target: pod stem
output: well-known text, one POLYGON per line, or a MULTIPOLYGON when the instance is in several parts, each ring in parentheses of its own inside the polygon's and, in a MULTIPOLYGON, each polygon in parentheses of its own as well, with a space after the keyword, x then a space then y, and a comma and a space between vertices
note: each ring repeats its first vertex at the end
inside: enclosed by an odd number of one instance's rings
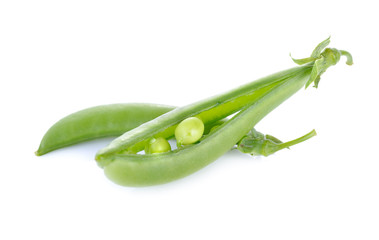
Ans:
POLYGON ((320 80, 321 75, 331 66, 336 65, 342 56, 344 56, 347 58, 346 65, 353 65, 353 60, 352 55, 348 52, 344 50, 340 50, 333 48, 326 48, 330 42, 330 37, 329 37, 323 41, 316 46, 312 53, 310 57, 300 59, 296 59, 291 57, 294 62, 299 65, 310 64, 312 65, 312 72, 308 81, 305 85, 305 89, 312 83, 314 83, 314 87, 317 88, 320 80))
POLYGON ((352 55, 348 52, 344 50, 340 50, 341 55, 346 57, 347 61, 346 59, 346 64, 349 65, 353 65, 353 60, 352 55))
POLYGON ((315 130, 312 131, 300 137, 290 141, 284 143, 278 139, 270 135, 265 135, 253 129, 250 133, 243 138, 237 145, 237 149, 244 153, 248 153, 252 155, 262 155, 267 157, 272 154, 285 148, 289 148, 289 147, 305 141, 312 137, 317 135, 315 130))
POLYGON ((277 151, 286 148, 288 148, 292 146, 305 141, 317 135, 316 131, 313 128, 313 130, 306 134, 300 137, 290 141, 283 143, 277 145, 277 146, 279 149, 275 151, 277 151))

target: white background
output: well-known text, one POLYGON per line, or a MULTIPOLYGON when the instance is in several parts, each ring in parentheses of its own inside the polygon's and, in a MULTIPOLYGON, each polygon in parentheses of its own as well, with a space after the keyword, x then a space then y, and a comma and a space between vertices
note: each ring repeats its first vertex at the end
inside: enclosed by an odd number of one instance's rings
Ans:
POLYGON ((165 1, 10 1, 0 1, 0 70, 1 92, 0 239, 367 239, 379 239, 379 174, 377 105, 378 101, 378 13, 373 1, 165 1), (109 103, 148 102, 182 106, 228 90, 258 78, 293 66, 289 53, 298 58, 307 57, 316 45, 331 34, 331 46, 352 52, 355 64, 350 67, 341 62, 323 75, 318 89, 302 90, 265 118, 257 127, 260 131, 272 134, 283 140, 293 139, 315 128, 319 135, 304 143, 266 158, 255 158, 236 152, 230 152, 200 171, 186 178, 160 186, 140 188, 119 187, 108 180, 93 159, 96 151, 109 143, 109 139, 80 144, 39 157, 33 156, 45 131, 59 119, 71 113, 85 108, 109 103))

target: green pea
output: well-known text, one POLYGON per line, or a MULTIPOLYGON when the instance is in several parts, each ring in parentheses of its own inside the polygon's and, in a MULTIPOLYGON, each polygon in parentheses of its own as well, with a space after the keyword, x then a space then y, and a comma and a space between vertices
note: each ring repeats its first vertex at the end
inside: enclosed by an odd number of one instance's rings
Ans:
POLYGON ((157 138, 153 138, 146 144, 145 149, 145 153, 148 154, 160 153, 167 152, 171 150, 171 147, 169 143, 165 138, 159 137, 157 138))
POLYGON ((175 135, 178 145, 186 145, 194 143, 198 141, 202 136, 204 132, 204 124, 199 118, 195 117, 190 117, 186 119, 179 123, 175 130, 175 135))

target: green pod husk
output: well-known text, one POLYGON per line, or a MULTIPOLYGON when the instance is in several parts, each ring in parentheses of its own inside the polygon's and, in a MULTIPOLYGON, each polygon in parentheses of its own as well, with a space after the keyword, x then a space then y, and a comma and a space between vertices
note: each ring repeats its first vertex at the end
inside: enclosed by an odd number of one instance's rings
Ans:
MULTIPOLYGON (((328 49, 322 50, 329 42, 329 38, 318 45, 312 55, 312 61, 304 61, 304 65, 274 74, 243 86, 221 95, 204 100, 172 111, 142 125, 122 135, 105 148, 100 150, 96 156, 99 166, 104 168, 105 175, 115 183, 125 186, 146 186, 166 183, 186 176, 206 166, 228 151, 266 115, 299 90, 313 82, 317 86, 321 74, 329 67, 336 64, 341 55, 341 51, 336 51, 328 49), (216 121, 238 111, 236 115, 206 136, 198 143, 181 149, 177 149, 167 153, 148 155, 122 153, 124 151, 142 143, 149 137, 160 135, 169 129, 175 128, 175 124, 188 117, 195 116, 207 122, 216 121)), ((342 55, 348 52, 344 51, 342 55)))
POLYGON ((73 145, 82 142, 104 137, 119 136, 126 132, 136 127, 174 109, 173 106, 145 103, 121 103, 119 104, 113 104, 97 106, 85 109, 71 114, 63 118, 54 124, 44 135, 41 141, 38 150, 34 153, 38 156, 45 154, 54 150, 73 145))

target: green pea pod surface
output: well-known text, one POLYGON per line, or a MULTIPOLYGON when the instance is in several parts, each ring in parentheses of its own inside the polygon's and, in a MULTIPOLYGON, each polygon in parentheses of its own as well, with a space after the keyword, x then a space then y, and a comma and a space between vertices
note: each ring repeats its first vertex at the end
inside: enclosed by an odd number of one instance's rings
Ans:
MULTIPOLYGON (((158 137, 171 138, 176 127, 183 119, 194 116, 202 120, 205 125, 210 125, 219 121, 238 111, 250 103, 255 101, 274 87, 279 84, 285 81, 290 77, 298 74, 303 71, 304 67, 297 67, 280 72, 242 86, 226 93, 219 95, 182 107, 177 108, 139 127, 129 131, 113 141, 106 147, 97 152, 96 158, 99 159, 115 154, 126 151, 135 152, 142 150, 146 140, 152 137, 158 137)), ((311 68, 310 66, 305 68, 311 68)))
POLYGON ((104 171, 106 176, 117 184, 127 186, 146 186, 166 183, 186 176, 206 166, 227 152, 261 119, 268 113, 297 90, 303 86, 308 79, 306 73, 292 81, 292 85, 279 86, 263 97, 257 102, 244 109, 227 122, 222 125, 203 139, 200 143, 181 149, 177 149, 169 153, 153 154, 117 154, 109 156, 106 160, 107 162, 104 166, 104 171), (285 93, 280 91, 286 87, 285 93))
POLYGON ((35 154, 38 156, 42 155, 54 150, 78 143, 103 137, 118 136, 138 126, 174 109, 174 107, 170 106, 156 104, 142 103, 126 103, 122 104, 112 104, 93 107, 76 112, 63 118, 53 125, 45 134, 42 139, 39 147, 35 154))
POLYGON ((351 56, 347 52, 328 48, 322 51, 329 42, 328 38, 316 47, 310 58, 296 60, 301 66, 277 73, 240 87, 229 92, 171 111, 132 130, 127 132, 113 141, 106 147, 98 152, 96 156, 99 166, 104 168, 105 175, 111 180, 118 184, 126 186, 145 186, 166 183, 188 175, 206 166, 228 151, 265 116, 304 86, 309 86, 313 81, 317 88, 321 74, 329 67, 336 64, 342 55, 347 56, 350 64, 351 56), (206 122, 216 121, 239 110, 239 112, 215 130, 206 135, 199 143, 165 153, 148 155, 123 153, 125 149, 132 148, 152 136, 164 135, 165 132, 173 132, 169 129, 176 127, 177 123, 190 116, 195 116, 206 122))

